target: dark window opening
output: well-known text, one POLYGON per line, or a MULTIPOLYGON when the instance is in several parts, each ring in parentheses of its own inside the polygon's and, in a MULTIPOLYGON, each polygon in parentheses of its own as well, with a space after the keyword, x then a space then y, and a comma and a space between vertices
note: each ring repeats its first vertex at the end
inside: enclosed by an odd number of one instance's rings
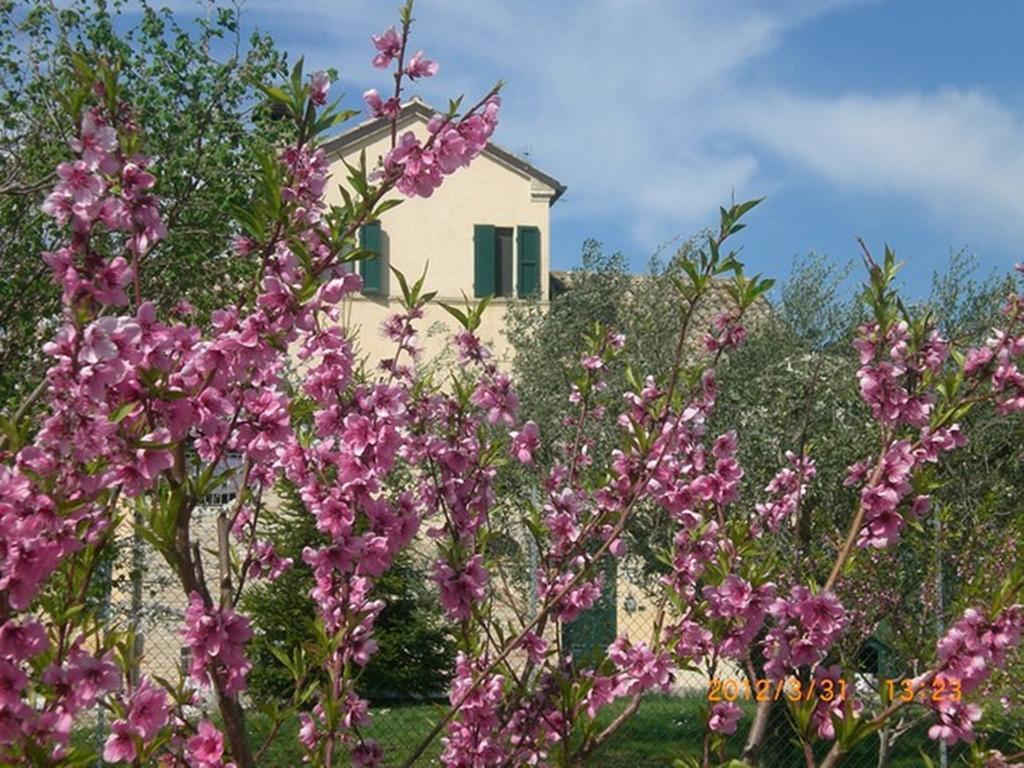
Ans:
POLYGON ((496 228, 495 233, 496 237, 495 248, 495 296, 512 296, 514 291, 513 270, 513 228, 496 228))

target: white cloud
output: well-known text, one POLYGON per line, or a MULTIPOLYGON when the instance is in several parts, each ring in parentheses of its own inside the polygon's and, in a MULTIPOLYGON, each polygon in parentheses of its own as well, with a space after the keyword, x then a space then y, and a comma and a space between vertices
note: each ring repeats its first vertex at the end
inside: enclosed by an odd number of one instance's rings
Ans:
MULTIPOLYGON (((579 217, 619 214, 639 240, 665 230, 666 223, 679 230, 701 223, 734 188, 748 188, 757 169, 756 159, 746 150, 713 150, 706 146, 716 127, 714 106, 737 69, 774 48, 790 26, 827 7, 822 3, 782 2, 762 11, 762 6, 731 2, 712 6, 659 0, 593 0, 584 5, 556 2, 498 2, 494 0, 441 0, 416 6, 419 20, 415 44, 442 61, 442 76, 421 86, 424 97, 439 104, 452 92, 482 93, 498 75, 508 82, 498 141, 513 150, 530 147, 534 161, 569 185, 570 193, 557 209, 560 216, 579 217)), ((393 21, 388 3, 307 4, 302 11, 331 33, 321 38, 312 58, 336 65, 343 74, 357 72, 364 85, 369 55, 367 35, 393 21)), ((277 0, 264 0, 248 6, 260 17, 280 5, 277 0)), ((309 25, 292 15, 292 23, 308 30, 309 25)))
MULTIPOLYGON (((1016 236, 1024 226, 1024 122, 989 95, 967 90, 880 96, 867 93, 812 99, 784 81, 772 93, 752 92, 745 83, 749 69, 785 43, 787 31, 849 2, 790 1, 769 3, 735 0, 711 4, 670 0, 589 0, 585 4, 544 0, 433 0, 418 3, 415 45, 442 62, 441 76, 417 86, 425 98, 438 104, 454 93, 481 94, 500 76, 508 82, 498 141, 514 151, 528 146, 536 163, 569 185, 569 194, 555 209, 562 220, 620 217, 637 245, 648 246, 659 239, 705 225, 734 188, 739 198, 816 180, 838 188, 920 202, 940 217, 956 215, 990 236, 994 227, 1016 236)), ((277 0, 254 0, 246 6, 249 20, 275 32, 285 47, 320 66, 336 65, 352 98, 368 86, 386 87, 386 77, 369 69, 369 34, 394 22, 397 0, 324 0, 299 4, 277 0)))
POLYGON ((782 93, 735 105, 738 126, 745 126, 750 140, 777 152, 835 184, 872 193, 891 195, 923 202, 938 217, 953 215, 979 229, 995 227, 1002 233, 1020 234, 1024 228, 1024 122, 990 96, 975 90, 948 90, 933 94, 908 94, 895 96, 847 95, 832 99, 810 99, 782 93))

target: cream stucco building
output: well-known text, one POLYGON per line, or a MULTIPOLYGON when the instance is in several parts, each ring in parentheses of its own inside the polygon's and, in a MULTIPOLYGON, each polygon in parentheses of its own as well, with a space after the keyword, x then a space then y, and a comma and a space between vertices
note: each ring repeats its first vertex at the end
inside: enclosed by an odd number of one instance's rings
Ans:
MULTIPOLYGON (((456 305, 488 295, 495 296, 479 330, 482 339, 492 345, 499 360, 507 360, 508 344, 503 332, 508 301, 518 298, 549 299, 550 209, 566 188, 550 175, 492 142, 470 166, 450 175, 430 199, 406 199, 361 231, 362 246, 380 253, 378 263, 360 262, 365 290, 347 306, 346 326, 358 330, 359 349, 373 358, 391 354, 394 346, 379 335, 380 324, 398 309, 398 287, 388 267, 396 268, 413 281, 426 269, 425 290, 437 291, 437 300, 456 305)), ((391 147, 391 127, 387 119, 368 120, 324 144, 331 162, 332 188, 327 194, 327 203, 342 203, 337 186, 348 176, 343 162, 356 164, 364 151, 368 167, 375 166, 391 147)), ((420 326, 425 358, 429 360, 445 349, 456 322, 436 303, 431 304, 420 326)), ((398 135, 408 131, 426 137, 426 125, 436 111, 416 98, 404 105, 397 123, 398 135)))

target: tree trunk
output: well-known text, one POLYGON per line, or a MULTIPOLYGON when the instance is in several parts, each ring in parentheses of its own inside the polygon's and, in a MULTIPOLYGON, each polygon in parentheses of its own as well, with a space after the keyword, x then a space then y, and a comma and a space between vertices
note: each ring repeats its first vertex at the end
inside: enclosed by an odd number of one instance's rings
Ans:
POLYGON ((890 726, 886 725, 878 731, 879 739, 878 760, 877 758, 876 768, 888 768, 890 760, 891 743, 890 736, 890 726))
POLYGON ((225 693, 222 678, 218 673, 215 679, 215 684, 219 709, 223 720, 225 733, 230 749, 232 757, 238 768, 254 768, 255 764, 245 725, 244 712, 235 694, 225 693))
POLYGON ((758 765, 760 749, 766 733, 772 704, 771 700, 758 702, 755 714, 742 755, 744 761, 753 764, 758 765))

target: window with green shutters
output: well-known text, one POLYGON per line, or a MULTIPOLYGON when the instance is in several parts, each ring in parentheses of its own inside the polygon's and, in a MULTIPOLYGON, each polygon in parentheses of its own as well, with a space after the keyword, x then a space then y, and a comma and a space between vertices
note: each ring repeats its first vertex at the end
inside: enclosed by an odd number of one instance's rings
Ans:
POLYGON ((517 231, 518 271, 517 293, 520 298, 538 297, 541 291, 540 270, 541 257, 540 252, 540 231, 537 227, 519 226, 517 231))
POLYGON ((474 295, 479 298, 489 296, 509 297, 515 295, 522 297, 533 297, 541 295, 541 283, 540 230, 531 226, 520 226, 515 229, 490 225, 475 225, 474 230, 474 295))
POLYGON ((359 268, 363 283, 362 293, 369 295, 380 295, 383 291, 383 284, 384 262, 381 225, 379 221, 374 221, 361 226, 359 232, 360 247, 378 255, 364 259, 359 262, 359 268))

